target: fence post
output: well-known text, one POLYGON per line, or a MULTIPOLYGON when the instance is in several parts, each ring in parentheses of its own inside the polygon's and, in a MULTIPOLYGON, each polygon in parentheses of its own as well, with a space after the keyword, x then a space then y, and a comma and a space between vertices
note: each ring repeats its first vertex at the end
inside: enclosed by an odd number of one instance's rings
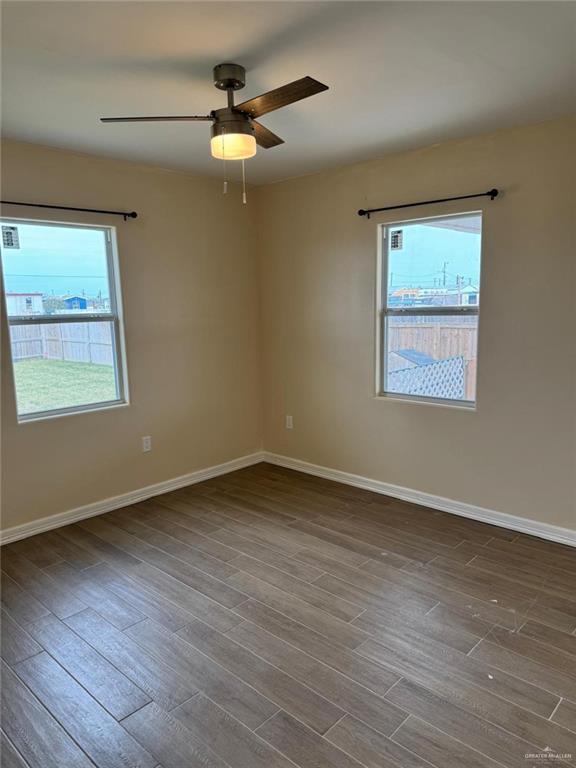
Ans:
POLYGON ((88 358, 90 363, 94 362, 93 361, 92 356, 92 329, 91 324, 88 324, 88 358))

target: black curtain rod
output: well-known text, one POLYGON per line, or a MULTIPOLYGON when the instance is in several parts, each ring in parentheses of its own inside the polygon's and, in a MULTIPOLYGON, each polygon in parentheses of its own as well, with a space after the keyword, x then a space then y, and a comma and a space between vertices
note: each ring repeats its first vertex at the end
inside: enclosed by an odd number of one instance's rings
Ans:
POLYGON ((370 218, 370 214, 378 212, 393 210, 397 209, 413 207, 459 200, 482 197, 486 196, 493 200, 498 196, 499 190, 494 188, 486 192, 433 200, 422 201, 413 203, 397 205, 371 209, 362 209, 358 210, 358 215, 370 218))
POLYGON ((129 212, 94 209, 54 205, 29 203, 10 201, 2 201, 0 203, 3 205, 11 205, 61 210, 85 212, 101 214, 115 215, 122 216, 125 222, 129 218, 135 219, 138 215, 136 211, 129 212))

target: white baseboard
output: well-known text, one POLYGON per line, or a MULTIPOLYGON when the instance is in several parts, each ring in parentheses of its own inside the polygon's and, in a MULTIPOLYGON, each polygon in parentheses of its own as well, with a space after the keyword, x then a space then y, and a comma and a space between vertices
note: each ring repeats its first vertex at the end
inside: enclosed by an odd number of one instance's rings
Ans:
POLYGON ((10 528, 0 532, 0 544, 4 544, 34 535, 84 519, 101 514, 142 501, 149 498, 165 493, 262 462, 264 458, 264 452, 257 452, 221 464, 189 473, 175 478, 86 505, 10 528))
POLYGON ((435 509, 510 529, 571 546, 576 547, 576 530, 566 528, 485 508, 388 483, 334 469, 317 465, 289 457, 264 451, 263 460, 269 463, 364 489, 435 509))
POLYGON ((576 531, 527 518, 520 517, 384 482, 265 451, 261 451, 152 485, 63 512, 0 531, 0 544, 4 544, 133 504, 140 501, 265 461, 274 464, 298 471, 361 488, 428 507, 576 547, 576 531))

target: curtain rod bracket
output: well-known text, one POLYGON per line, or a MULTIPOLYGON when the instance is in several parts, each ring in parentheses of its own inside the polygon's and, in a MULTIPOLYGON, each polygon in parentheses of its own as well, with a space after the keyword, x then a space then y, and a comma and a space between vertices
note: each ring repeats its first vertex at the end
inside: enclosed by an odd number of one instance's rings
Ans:
POLYGON ((493 188, 486 192, 460 196, 451 197, 440 199, 430 200, 384 207, 371 209, 361 209, 357 212, 359 216, 365 216, 368 220, 373 212, 374 213, 398 209, 434 204, 480 197, 489 197, 492 201, 499 195, 499 191, 497 188, 493 188))

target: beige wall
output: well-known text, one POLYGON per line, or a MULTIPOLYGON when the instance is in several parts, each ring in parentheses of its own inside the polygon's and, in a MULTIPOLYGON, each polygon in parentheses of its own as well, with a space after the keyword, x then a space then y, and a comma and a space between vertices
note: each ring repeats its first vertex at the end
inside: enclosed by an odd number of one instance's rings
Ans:
POLYGON ((413 489, 552 524, 576 528, 574 467, 576 294, 575 289, 575 121, 563 120, 435 146, 267 187, 259 193, 259 222, 265 402, 264 447, 274 452, 413 489), (374 398, 376 229, 379 222, 482 208, 484 212, 483 274, 477 411, 374 398), (497 202, 470 201, 470 205, 447 204, 361 219, 356 209, 486 190, 494 186, 504 190, 497 202), (294 431, 284 430, 284 414, 294 415, 294 431))
POLYGON ((2 157, 2 198, 138 211, 139 219, 126 222, 112 217, 6 208, 3 214, 116 225, 125 315, 128 368, 131 402, 129 407, 17 425, 9 353, 3 322, 2 392, 3 480, 3 529, 162 481, 250 453, 261 448, 261 403, 257 322, 258 310, 253 240, 255 205, 241 206, 239 193, 222 197, 220 182, 20 143, 5 142, 2 157), (153 452, 144 455, 139 447, 141 435, 153 436, 153 452))
POLYGON ((563 120, 440 145, 262 188, 242 207, 236 194, 223 198, 217 181, 13 142, 3 145, 2 198, 139 210, 139 220, 126 222, 87 215, 51 215, 52 219, 117 225, 124 302, 131 405, 127 408, 17 425, 5 324, 2 363, 3 529, 32 521, 251 453, 264 445, 267 450, 412 489, 575 529, 576 304, 575 299, 575 121, 563 120), (479 351, 478 408, 473 411, 374 398, 376 225, 408 215, 359 219, 356 209, 487 189, 494 185, 504 190, 498 201, 462 206, 451 204, 406 212, 415 216, 484 209, 483 295, 479 351), (153 435, 153 453, 141 454, 140 436, 153 435), (294 431, 283 429, 287 412, 294 416, 294 431))

